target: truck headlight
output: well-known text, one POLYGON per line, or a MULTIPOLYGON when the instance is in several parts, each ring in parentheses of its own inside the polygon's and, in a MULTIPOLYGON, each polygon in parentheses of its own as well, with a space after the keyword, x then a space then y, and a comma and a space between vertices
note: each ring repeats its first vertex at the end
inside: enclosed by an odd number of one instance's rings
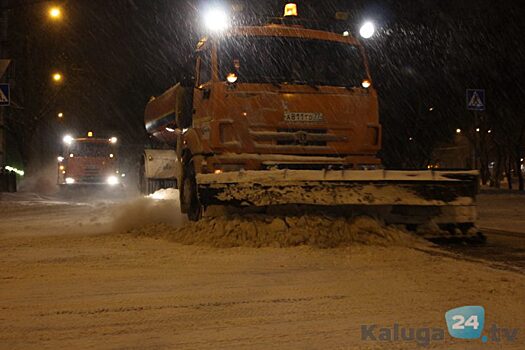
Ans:
POLYGON ((366 79, 364 80, 363 80, 361 84, 363 88, 367 89, 368 88, 371 86, 371 82, 367 79, 366 79))
POLYGON ((115 176, 109 176, 106 181, 108 182, 106 183, 112 186, 117 185, 119 183, 119 179, 115 176))
POLYGON ((74 140, 74 139, 71 135, 67 135, 63 137, 63 142, 68 145, 71 145, 74 140))
POLYGON ((216 9, 211 9, 206 12, 204 16, 204 22, 207 29, 214 32, 219 32, 226 29, 229 25, 229 17, 228 13, 224 10, 220 8, 214 8, 216 9))
POLYGON ((228 83, 233 84, 238 80, 238 78, 236 74, 232 72, 228 74, 226 78, 228 83))
POLYGON ((70 177, 67 177, 65 180, 66 184, 73 184, 75 183, 75 179, 70 177))

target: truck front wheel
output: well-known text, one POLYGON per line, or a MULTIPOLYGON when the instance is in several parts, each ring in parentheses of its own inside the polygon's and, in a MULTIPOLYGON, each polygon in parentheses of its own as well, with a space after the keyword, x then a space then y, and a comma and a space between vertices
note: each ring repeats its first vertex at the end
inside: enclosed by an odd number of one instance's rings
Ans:
POLYGON ((197 187, 194 166, 191 160, 185 167, 183 173, 183 177, 180 192, 180 199, 182 211, 186 213, 191 221, 197 221, 201 218, 202 212, 202 206, 198 198, 197 191, 197 187))

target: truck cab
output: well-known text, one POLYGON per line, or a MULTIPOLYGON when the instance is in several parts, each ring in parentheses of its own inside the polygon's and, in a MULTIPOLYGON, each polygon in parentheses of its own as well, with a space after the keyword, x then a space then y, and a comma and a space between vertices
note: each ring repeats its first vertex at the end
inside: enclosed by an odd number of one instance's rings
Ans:
POLYGON ((351 37, 329 32, 273 24, 260 27, 241 27, 232 29, 223 35, 206 38, 200 41, 197 48, 196 79, 193 94, 193 122, 186 139, 193 154, 206 154, 206 166, 195 171, 208 172, 247 169, 253 170, 274 167, 286 168, 306 163, 308 167, 325 167, 358 168, 374 166, 381 163, 376 156, 381 141, 376 92, 372 85, 364 53, 358 42, 351 37))

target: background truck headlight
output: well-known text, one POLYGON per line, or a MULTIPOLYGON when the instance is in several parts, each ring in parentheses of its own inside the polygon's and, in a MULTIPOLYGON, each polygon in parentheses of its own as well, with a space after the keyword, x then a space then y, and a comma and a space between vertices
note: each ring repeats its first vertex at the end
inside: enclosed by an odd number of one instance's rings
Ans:
POLYGON ((75 179, 70 177, 67 177, 65 180, 66 184, 73 184, 75 183, 75 179))
POLYGON ((119 179, 115 176, 109 176, 106 181, 107 181, 108 184, 112 186, 115 185, 117 185, 119 183, 119 179))

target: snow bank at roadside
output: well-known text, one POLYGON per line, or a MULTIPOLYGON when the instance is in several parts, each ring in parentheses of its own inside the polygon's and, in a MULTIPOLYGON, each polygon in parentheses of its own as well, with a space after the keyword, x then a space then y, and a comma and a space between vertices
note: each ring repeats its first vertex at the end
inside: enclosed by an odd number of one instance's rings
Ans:
POLYGON ((346 218, 309 215, 286 217, 279 217, 263 215, 247 215, 241 216, 229 216, 204 218, 198 222, 192 222, 176 229, 165 224, 148 225, 128 231, 132 233, 143 236, 163 237, 170 240, 185 244, 210 245, 216 247, 233 247, 237 246, 258 247, 282 247, 304 245, 308 245, 325 248, 349 245, 395 245, 410 246, 424 243, 412 235, 397 227, 382 225, 373 218, 361 216, 352 218, 346 218))

